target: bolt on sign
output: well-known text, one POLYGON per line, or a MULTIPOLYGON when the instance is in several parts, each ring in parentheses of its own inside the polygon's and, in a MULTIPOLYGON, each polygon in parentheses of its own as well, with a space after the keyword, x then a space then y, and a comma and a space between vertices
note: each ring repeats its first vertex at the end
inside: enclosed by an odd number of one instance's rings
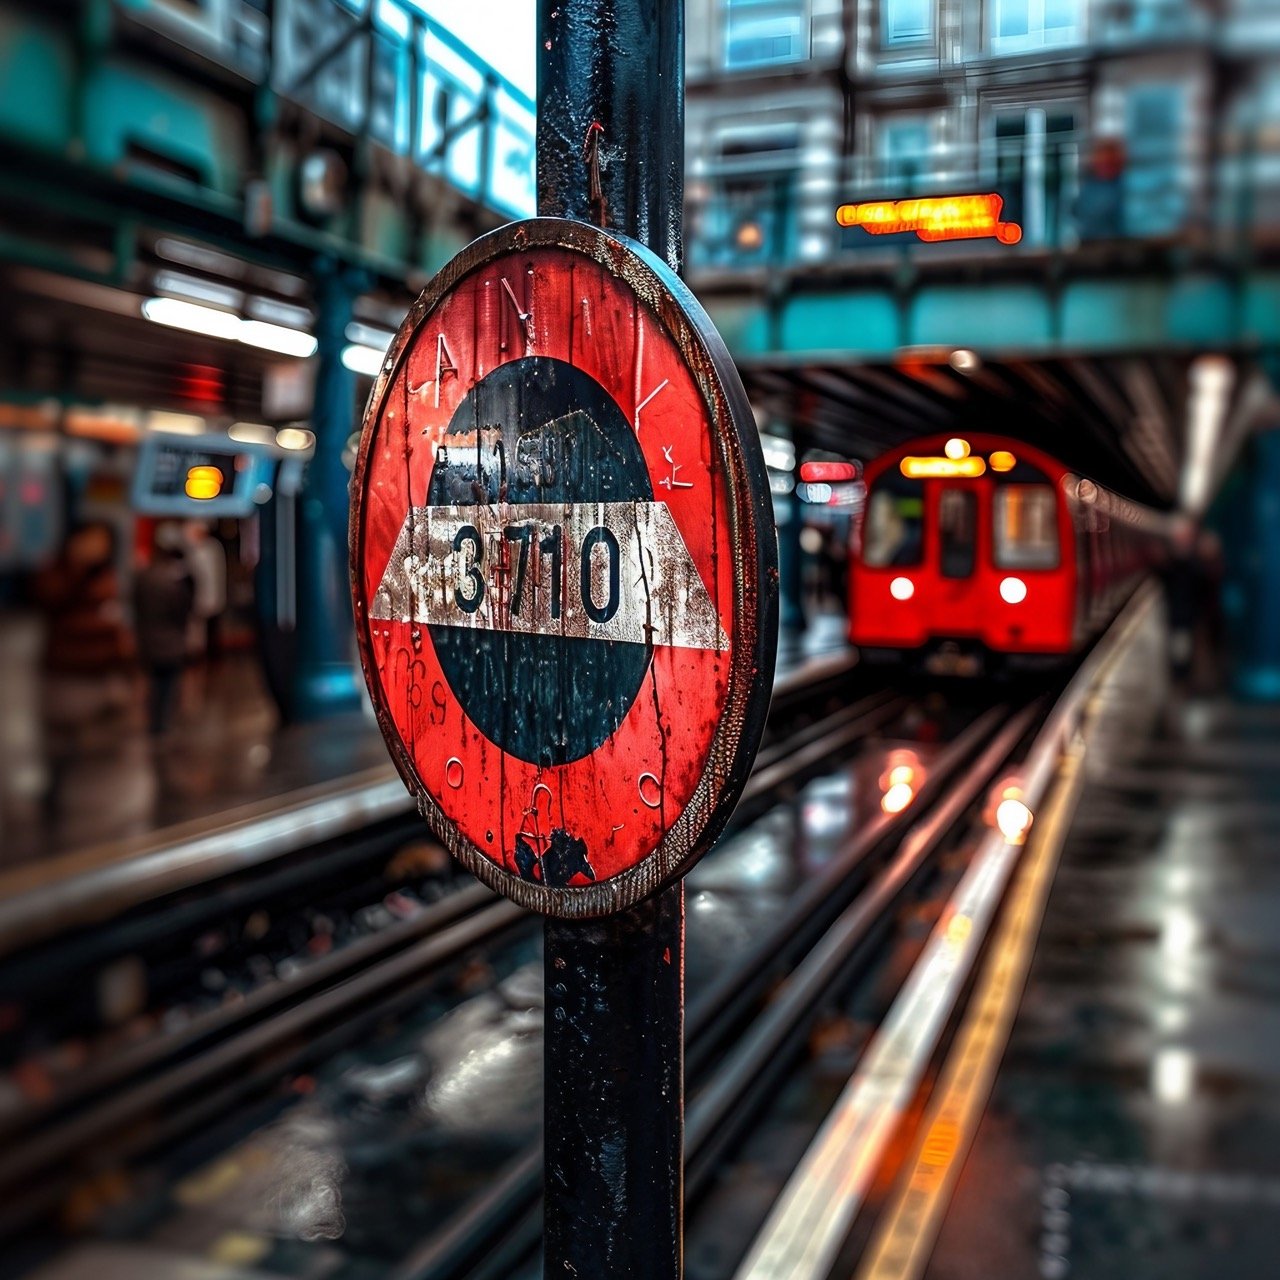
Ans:
POLYGON ((766 472, 753 417, 729 355, 696 300, 663 262, 636 242, 579 222, 539 218, 505 227, 471 244, 427 287, 395 337, 369 400, 354 479, 351 544, 355 620, 364 672, 384 736, 421 811, 446 846, 481 879, 525 906, 563 917, 595 916, 626 908, 689 868, 727 821, 747 776, 770 699, 777 623, 776 546, 766 472))

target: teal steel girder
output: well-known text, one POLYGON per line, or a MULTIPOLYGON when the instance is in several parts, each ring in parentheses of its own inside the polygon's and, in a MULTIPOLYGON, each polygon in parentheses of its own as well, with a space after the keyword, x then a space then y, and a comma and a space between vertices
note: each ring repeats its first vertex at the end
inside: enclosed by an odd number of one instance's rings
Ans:
POLYGON ((971 348, 990 359, 1176 351, 1264 351, 1280 347, 1280 270, 1271 267, 1248 270, 1205 264, 1181 266, 1171 261, 1165 269, 1101 272, 1059 278, 997 277, 933 280, 923 271, 910 289, 896 288, 892 282, 851 278, 829 287, 805 287, 765 295, 700 292, 704 303, 736 358, 741 360, 800 359, 827 362, 872 362, 889 360, 903 348, 971 348))

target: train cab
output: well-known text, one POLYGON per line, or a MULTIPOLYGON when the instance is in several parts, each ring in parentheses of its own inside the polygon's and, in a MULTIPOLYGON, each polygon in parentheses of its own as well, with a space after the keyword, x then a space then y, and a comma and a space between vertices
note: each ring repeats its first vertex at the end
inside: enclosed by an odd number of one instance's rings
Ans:
POLYGON ((1052 656, 1069 655, 1078 645, 1087 611, 1080 600, 1076 482, 1063 466, 1032 446, 991 435, 922 438, 877 459, 866 468, 867 497, 850 559, 849 638, 869 652, 931 651, 966 660, 988 653, 1052 656))

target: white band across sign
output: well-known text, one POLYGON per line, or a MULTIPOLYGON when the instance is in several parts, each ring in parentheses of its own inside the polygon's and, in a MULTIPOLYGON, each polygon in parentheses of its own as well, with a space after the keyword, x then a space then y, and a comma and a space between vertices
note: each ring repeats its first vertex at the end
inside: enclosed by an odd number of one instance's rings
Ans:
POLYGON ((406 517, 373 600, 371 618, 454 627, 618 641, 671 647, 726 650, 729 646, 715 607, 665 502, 658 501, 444 505, 413 507, 406 517))

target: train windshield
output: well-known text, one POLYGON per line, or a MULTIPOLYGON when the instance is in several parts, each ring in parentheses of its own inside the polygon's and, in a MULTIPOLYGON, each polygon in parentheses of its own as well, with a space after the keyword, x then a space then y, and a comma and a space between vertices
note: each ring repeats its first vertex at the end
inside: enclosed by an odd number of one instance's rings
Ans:
POLYGON ((918 565, 922 560, 924 506, 923 483, 898 476, 886 476, 875 488, 868 501, 863 532, 863 562, 872 567, 894 567, 918 565))
POLYGON ((1000 486, 995 492, 994 515, 994 559, 997 567, 1012 569, 1053 569, 1059 565, 1059 546, 1055 492, 1051 486, 1043 484, 1011 484, 1000 486))
POLYGON ((940 494, 938 512, 939 532, 940 570, 943 577, 954 579, 967 578, 973 573, 976 555, 977 495, 974 491, 946 487, 940 494))

